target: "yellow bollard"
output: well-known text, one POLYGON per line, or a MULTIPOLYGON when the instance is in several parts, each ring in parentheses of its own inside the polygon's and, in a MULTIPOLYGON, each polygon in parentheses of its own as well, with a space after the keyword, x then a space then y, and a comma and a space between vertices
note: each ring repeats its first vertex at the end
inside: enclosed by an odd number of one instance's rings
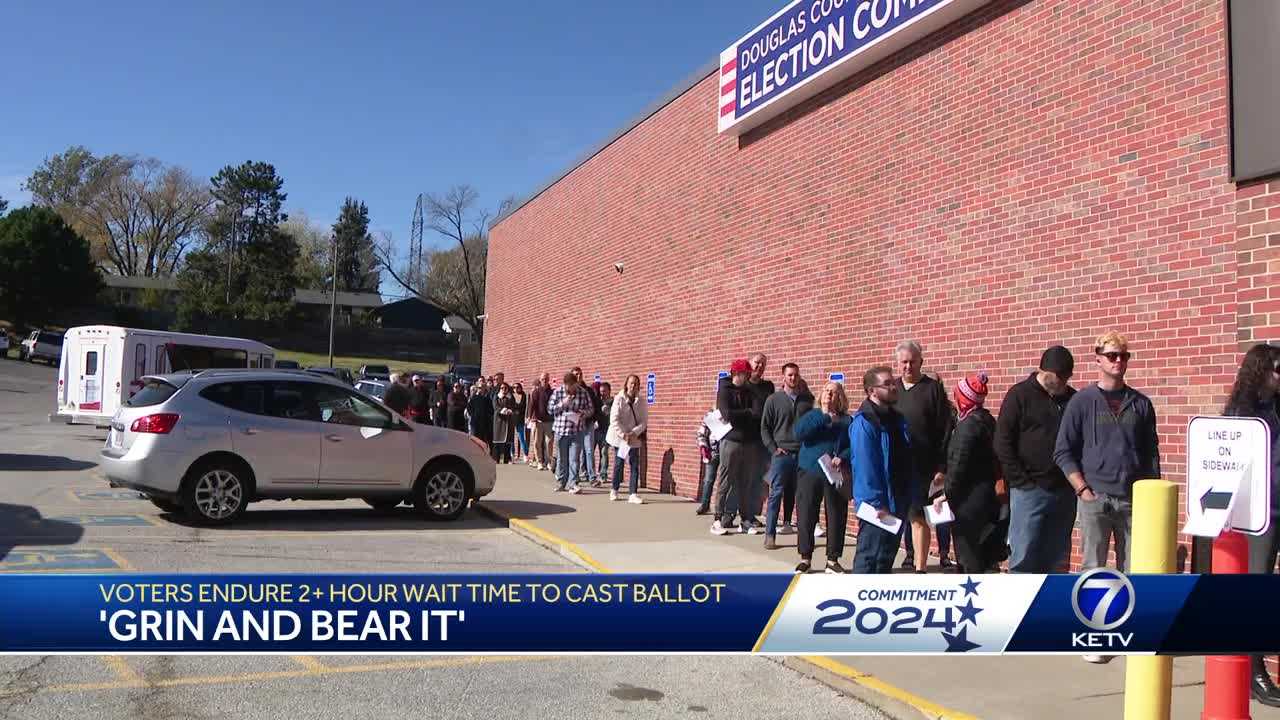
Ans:
MULTIPOLYGON (((1144 480, 1133 485, 1133 510, 1129 574, 1154 573, 1171 573, 1175 570, 1178 499, 1177 487, 1171 482, 1160 480, 1144 480)), ((1165 656, 1130 656, 1126 658, 1125 720, 1169 720, 1171 709, 1172 675, 1172 658, 1165 656)))

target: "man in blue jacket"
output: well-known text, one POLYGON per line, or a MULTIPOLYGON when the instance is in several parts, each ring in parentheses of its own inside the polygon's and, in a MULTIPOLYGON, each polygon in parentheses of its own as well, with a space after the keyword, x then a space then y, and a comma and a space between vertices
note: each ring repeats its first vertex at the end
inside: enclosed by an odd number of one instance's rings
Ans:
MULTIPOLYGON (((863 380, 866 399, 851 423, 849 432, 854 475, 853 502, 855 509, 865 502, 876 510, 881 519, 892 515, 901 520, 911 505, 913 491, 911 446, 905 420, 894 408, 898 395, 898 387, 888 366, 876 366, 867 371, 863 380)), ((891 573, 900 541, 901 525, 897 533, 892 533, 860 518, 853 573, 891 573)))

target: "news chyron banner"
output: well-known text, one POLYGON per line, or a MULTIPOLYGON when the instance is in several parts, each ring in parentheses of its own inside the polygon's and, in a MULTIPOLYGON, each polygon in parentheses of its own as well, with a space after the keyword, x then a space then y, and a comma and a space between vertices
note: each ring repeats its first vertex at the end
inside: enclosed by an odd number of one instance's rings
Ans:
POLYGON ((0 575, 0 653, 469 653, 538 653, 1001 654, 1104 653, 1113 654, 1233 654, 1277 651, 1280 647, 1280 623, 1274 622, 1274 601, 1280 594, 1280 577, 1253 575, 1124 575, 1108 568, 1077 575, 577 575, 0 575))

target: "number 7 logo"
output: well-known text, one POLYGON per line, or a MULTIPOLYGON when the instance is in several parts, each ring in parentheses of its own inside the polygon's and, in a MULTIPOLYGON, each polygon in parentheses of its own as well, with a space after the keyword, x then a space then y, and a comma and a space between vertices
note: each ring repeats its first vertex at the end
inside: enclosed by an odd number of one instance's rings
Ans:
POLYGON ((1123 624, 1132 614, 1135 603, 1135 595, 1132 583, 1126 576, 1114 570, 1099 568, 1086 573, 1079 578, 1073 587, 1071 601, 1077 618, 1086 626, 1095 630, 1110 630, 1123 624))

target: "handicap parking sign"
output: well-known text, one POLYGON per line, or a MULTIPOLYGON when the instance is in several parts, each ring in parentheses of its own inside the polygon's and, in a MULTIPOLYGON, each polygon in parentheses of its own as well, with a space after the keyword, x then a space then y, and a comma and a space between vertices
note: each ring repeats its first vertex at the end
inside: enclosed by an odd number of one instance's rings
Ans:
POLYGON ((653 373, 648 373, 646 377, 646 394, 647 404, 650 405, 654 404, 656 399, 656 375, 653 373))

